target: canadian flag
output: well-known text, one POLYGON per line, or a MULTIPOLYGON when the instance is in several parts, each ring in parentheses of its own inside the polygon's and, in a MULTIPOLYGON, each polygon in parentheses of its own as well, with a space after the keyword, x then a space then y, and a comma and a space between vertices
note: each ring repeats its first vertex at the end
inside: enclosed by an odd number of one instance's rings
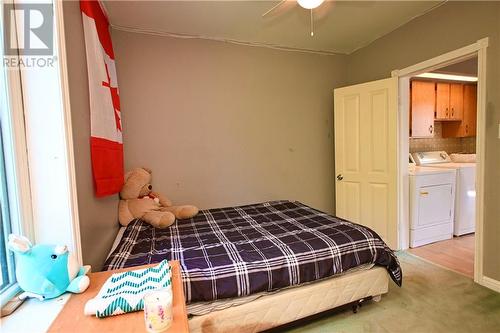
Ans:
POLYGON ((80 7, 82 12, 88 72, 90 103, 91 127, 91 140, 90 138, 92 166, 96 197, 101 197, 117 193, 121 190, 124 180, 123 151, 121 118, 119 94, 112 43, 109 31, 109 23, 99 1, 80 0, 80 7))

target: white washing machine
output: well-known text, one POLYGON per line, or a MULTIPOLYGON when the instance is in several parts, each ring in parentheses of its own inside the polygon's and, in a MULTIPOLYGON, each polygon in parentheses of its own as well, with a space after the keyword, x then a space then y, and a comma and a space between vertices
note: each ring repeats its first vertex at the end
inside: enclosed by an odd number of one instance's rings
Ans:
POLYGON ((456 173, 455 169, 423 167, 417 166, 409 170, 410 198, 410 247, 416 247, 442 240, 451 239, 453 236, 453 227, 455 196, 455 189, 456 173))
MULTIPOLYGON (((449 155, 443 151, 436 151, 434 152, 428 152, 414 153, 413 156, 417 165, 420 165, 435 168, 446 168, 456 170, 456 194, 455 203, 454 226, 454 235, 457 236, 475 232, 475 202, 476 192, 475 188, 476 168, 476 163, 472 162, 464 163, 453 162, 449 155)), ((467 161, 467 158, 462 159, 467 161)), ((470 160, 475 162, 475 159, 470 160)))

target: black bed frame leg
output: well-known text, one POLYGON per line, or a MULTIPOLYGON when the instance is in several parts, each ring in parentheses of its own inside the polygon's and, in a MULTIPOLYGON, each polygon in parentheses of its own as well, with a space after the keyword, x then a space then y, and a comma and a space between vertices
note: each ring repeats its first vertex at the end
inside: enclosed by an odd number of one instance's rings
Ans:
POLYGON ((363 298, 352 303, 352 312, 354 313, 358 313, 359 308, 362 307, 364 302, 371 299, 371 297, 367 297, 369 298, 363 298))
POLYGON ((364 299, 360 299, 362 300, 359 300, 353 303, 352 308, 353 313, 355 313, 355 315, 358 311, 360 307, 361 309, 364 299))

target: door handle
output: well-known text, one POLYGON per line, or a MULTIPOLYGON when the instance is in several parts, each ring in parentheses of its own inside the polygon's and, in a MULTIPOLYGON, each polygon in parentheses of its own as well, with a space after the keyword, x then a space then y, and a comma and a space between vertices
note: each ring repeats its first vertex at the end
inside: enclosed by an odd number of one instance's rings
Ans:
POLYGON ((338 182, 339 181, 343 180, 343 175, 342 174, 338 174, 336 178, 337 178, 338 182))
POLYGON ((433 131, 433 125, 430 125, 429 127, 429 131, 432 135, 433 131))

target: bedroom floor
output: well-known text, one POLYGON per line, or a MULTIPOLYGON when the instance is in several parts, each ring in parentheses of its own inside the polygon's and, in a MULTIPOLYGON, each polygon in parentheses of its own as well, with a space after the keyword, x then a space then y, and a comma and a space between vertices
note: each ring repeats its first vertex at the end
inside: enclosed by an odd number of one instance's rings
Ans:
POLYGON ((410 253, 436 264, 440 265, 467 276, 473 279, 474 273, 474 255, 475 239, 474 234, 459 237, 455 237, 449 240, 442 241, 411 249, 408 250, 410 253))
POLYGON ((407 252, 399 252, 398 256, 403 267, 403 288, 398 288, 394 283, 390 282, 388 294, 384 295, 379 303, 369 301, 354 315, 349 308, 296 327, 280 330, 284 332, 303 333, 330 332, 466 332, 500 332, 500 295, 484 287, 477 285, 469 278, 451 271, 429 263, 407 252))

